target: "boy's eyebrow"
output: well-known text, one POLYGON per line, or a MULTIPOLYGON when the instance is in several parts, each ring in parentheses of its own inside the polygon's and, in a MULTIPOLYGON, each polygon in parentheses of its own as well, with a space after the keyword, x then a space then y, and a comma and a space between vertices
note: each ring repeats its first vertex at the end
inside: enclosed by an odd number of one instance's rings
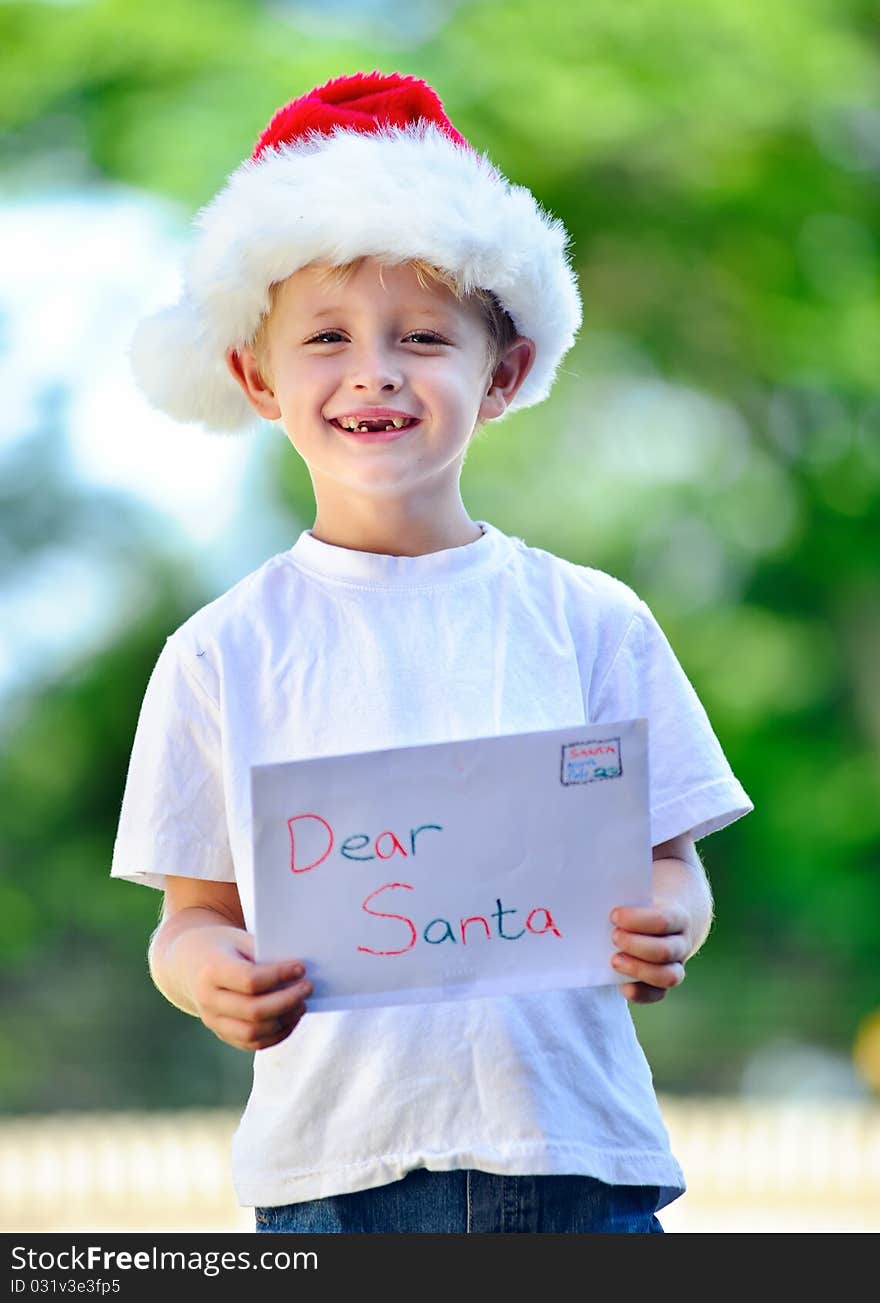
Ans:
MULTIPOLYGON (((420 305, 403 303, 399 307, 400 312, 410 315, 420 315, 444 317, 448 316, 448 310, 441 305, 420 305)), ((320 319, 329 316, 334 316, 346 310, 345 305, 340 304, 322 308, 305 314, 313 320, 320 319)))

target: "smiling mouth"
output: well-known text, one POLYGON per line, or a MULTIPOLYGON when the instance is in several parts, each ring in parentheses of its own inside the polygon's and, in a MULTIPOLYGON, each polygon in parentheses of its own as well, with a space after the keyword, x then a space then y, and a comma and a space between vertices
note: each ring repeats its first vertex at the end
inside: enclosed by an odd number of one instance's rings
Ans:
POLYGON ((332 418, 329 423, 344 433, 357 435, 362 434, 392 433, 399 434, 419 423, 415 418, 407 418, 400 423, 387 419, 382 418, 373 420, 367 420, 354 427, 342 425, 337 418, 332 418))

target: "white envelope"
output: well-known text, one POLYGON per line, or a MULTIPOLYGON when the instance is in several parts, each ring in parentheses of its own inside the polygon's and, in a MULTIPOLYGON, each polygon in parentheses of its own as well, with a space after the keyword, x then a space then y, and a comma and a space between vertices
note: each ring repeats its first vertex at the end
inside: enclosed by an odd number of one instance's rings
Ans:
POLYGON ((252 767, 256 958, 260 961, 301 958, 314 987, 309 1012, 405 1004, 627 981, 609 966, 612 953, 610 912, 615 905, 647 905, 652 900, 647 719, 633 720, 336 756, 252 767))

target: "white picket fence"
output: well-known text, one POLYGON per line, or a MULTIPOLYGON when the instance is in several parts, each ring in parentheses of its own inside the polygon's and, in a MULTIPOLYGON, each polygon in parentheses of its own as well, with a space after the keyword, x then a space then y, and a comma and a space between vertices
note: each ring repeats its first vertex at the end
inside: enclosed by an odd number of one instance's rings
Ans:
MULTIPOLYGON (((25 1233, 42 1231, 253 1232, 253 1212, 236 1205, 230 1177, 229 1142, 238 1118, 226 1110, 159 1114, 63 1114, 0 1120, 0 1231, 25 1233)), ((880 1104, 784 1104, 729 1100, 668 1098, 660 1100, 674 1148, 688 1178, 688 1193, 660 1214, 666 1231, 880 1231, 880 1104)))

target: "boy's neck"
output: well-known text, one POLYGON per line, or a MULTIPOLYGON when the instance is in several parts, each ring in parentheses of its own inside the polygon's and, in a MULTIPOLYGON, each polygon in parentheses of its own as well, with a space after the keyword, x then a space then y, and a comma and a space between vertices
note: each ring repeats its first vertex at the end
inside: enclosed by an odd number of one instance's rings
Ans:
POLYGON ((379 503, 372 509, 355 510, 349 506, 344 514, 319 509, 310 532, 317 540, 336 546, 382 555, 414 557, 469 544, 482 537, 481 527, 472 520, 460 500, 454 508, 440 516, 422 511, 409 511, 379 503))

